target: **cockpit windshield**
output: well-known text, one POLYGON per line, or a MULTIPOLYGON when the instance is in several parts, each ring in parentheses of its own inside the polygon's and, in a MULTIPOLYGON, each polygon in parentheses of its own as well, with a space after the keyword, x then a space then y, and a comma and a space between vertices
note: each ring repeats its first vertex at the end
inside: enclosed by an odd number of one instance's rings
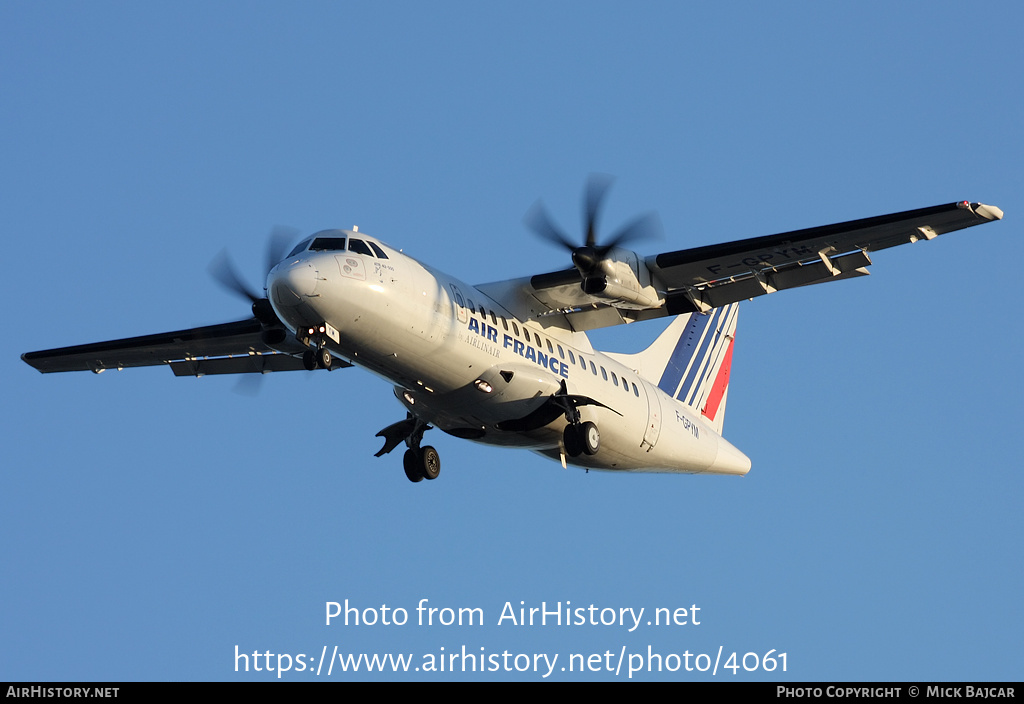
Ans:
POLYGON ((373 242, 341 235, 341 230, 326 230, 305 239, 293 248, 288 257, 293 257, 304 251, 347 251, 387 260, 387 255, 380 246, 373 242))
POLYGON ((310 246, 310 251, 345 251, 346 237, 316 237, 310 246))

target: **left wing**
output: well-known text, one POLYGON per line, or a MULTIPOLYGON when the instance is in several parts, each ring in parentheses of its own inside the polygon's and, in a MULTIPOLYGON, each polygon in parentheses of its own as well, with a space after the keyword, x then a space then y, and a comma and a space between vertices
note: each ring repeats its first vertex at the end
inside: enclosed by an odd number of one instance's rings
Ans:
MULTIPOLYGON (((263 373, 306 369, 301 359, 276 351, 263 342, 263 327, 256 318, 177 331, 27 353, 21 355, 24 361, 43 373, 89 370, 98 373, 111 368, 169 365, 176 376, 200 376, 210 374, 263 373)), ((336 366, 352 366, 337 359, 336 366)))
POLYGON ((867 275, 871 252, 936 236, 1002 218, 1002 210, 993 206, 963 201, 955 203, 766 236, 660 254, 642 259, 630 252, 614 249, 608 253, 614 278, 609 281, 606 295, 583 292, 581 276, 575 268, 477 287, 514 308, 517 315, 548 318, 547 323, 577 331, 690 312, 705 312, 728 304, 785 289, 867 275), (637 305, 636 301, 653 300, 652 305, 637 305))

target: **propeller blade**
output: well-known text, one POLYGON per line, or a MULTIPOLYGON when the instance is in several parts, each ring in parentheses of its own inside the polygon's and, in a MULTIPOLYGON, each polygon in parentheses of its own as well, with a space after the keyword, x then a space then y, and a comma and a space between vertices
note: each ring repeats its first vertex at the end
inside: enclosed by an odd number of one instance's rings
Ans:
POLYGON ((613 248, 631 241, 661 236, 661 226, 659 218, 653 213, 638 217, 624 226, 605 244, 597 244, 598 217, 605 198, 613 180, 611 176, 604 174, 590 174, 584 190, 583 205, 584 233, 585 242, 581 245, 575 245, 564 232, 553 221, 539 200, 523 220, 539 236, 561 245, 571 252, 574 265, 585 280, 596 272, 600 263, 613 248))
POLYGON ((584 224, 585 246, 596 247, 597 220, 600 208, 613 180, 611 176, 603 174, 591 174, 586 185, 584 196, 584 224))
POLYGON ((234 386, 234 393, 252 398, 259 396, 262 386, 264 374, 238 374, 239 377, 234 386))
POLYGON ((224 287, 235 294, 248 299, 251 303, 255 303, 262 298, 253 292, 240 277, 226 250, 222 250, 208 266, 209 273, 224 287))
POLYGON ((613 235, 608 243, 594 248, 599 256, 603 257, 614 247, 633 241, 647 239, 660 239, 662 235, 662 229, 660 219, 655 212, 640 216, 629 222, 613 235))
POLYGON ((299 233, 297 229, 281 225, 277 225, 272 229, 268 238, 266 257, 266 264, 264 275, 269 274, 270 270, 284 259, 292 242, 296 240, 299 233))
POLYGON ((537 201, 524 218, 524 223, 539 236, 562 246, 570 251, 575 250, 577 246, 568 237, 553 221, 548 214, 541 201, 537 201))

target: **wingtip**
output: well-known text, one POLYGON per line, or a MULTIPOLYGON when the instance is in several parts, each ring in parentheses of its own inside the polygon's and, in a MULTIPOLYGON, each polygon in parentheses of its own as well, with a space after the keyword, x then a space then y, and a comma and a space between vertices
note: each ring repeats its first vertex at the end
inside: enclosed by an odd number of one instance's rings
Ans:
POLYGON ((976 214, 989 220, 1001 220, 1003 217, 1003 212, 999 207, 977 203, 973 209, 976 214))
POLYGON ((993 220, 998 220, 1003 218, 1003 212, 999 207, 978 203, 971 203, 968 201, 961 201, 956 205, 960 208, 969 210, 976 215, 990 221, 993 220))

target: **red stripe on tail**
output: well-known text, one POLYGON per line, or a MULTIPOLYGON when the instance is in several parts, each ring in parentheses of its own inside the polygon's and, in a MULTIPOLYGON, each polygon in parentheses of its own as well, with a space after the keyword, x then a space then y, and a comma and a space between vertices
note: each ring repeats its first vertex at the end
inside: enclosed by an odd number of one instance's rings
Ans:
POLYGON ((722 400, 728 387, 733 350, 734 339, 729 341, 729 346, 721 366, 714 384, 710 392, 704 407, 701 412, 708 420, 714 421, 722 400))

